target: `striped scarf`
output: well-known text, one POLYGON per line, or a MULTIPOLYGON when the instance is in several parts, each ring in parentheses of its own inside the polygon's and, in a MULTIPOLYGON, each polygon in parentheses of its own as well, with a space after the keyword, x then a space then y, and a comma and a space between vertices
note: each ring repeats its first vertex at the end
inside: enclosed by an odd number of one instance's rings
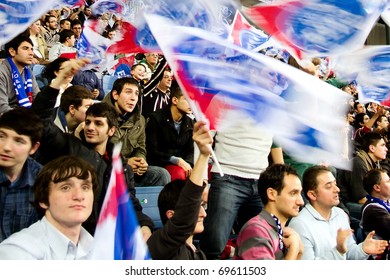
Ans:
POLYGON ((7 57, 7 59, 11 67, 11 68, 13 83, 17 99, 20 106, 30 108, 32 104, 33 91, 32 88, 32 77, 30 69, 26 66, 24 68, 24 78, 25 82, 23 84, 23 81, 19 72, 16 66, 12 60, 11 57, 7 57))

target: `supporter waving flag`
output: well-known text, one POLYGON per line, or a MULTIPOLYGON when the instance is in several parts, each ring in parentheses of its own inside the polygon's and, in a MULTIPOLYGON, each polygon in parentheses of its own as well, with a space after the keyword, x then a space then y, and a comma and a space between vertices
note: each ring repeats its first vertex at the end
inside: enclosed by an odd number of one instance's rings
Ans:
POLYGON ((343 151, 343 137, 341 133, 345 123, 342 116, 347 104, 347 94, 336 88, 314 77, 275 59, 259 54, 254 53, 231 44, 209 32, 195 28, 178 26, 162 17, 154 15, 146 15, 148 23, 168 62, 172 67, 176 79, 186 93, 188 98, 208 119, 212 128, 220 129, 225 124, 221 123, 219 118, 227 108, 245 112, 247 116, 253 118, 260 124, 274 133, 276 141, 291 155, 299 161, 316 163, 327 161, 336 166, 348 168, 347 164, 340 158, 343 151), (231 53, 236 53, 235 57, 225 58, 226 48, 231 53), (169 30, 176 36, 166 36, 162 30, 169 30))
POLYGON ((0 45, 3 45, 12 39, 18 34, 22 32, 27 29, 30 25, 40 17, 44 11, 47 11, 53 7, 56 3, 55 1, 39 0, 27 0, 23 1, 7 0, 2 0, 0 3, 0 19, 1 24, 0 31, 0 45))
POLYGON ((369 33, 387 4, 388 0, 350 0, 346 1, 334 0, 295 0, 285 1, 286 0, 268 4, 263 4, 251 7, 245 13, 254 23, 281 43, 296 57, 300 59, 306 56, 311 57, 323 57, 345 53, 358 49, 362 47, 369 33))
POLYGON ((134 211, 133 206, 129 198, 123 172, 123 167, 121 162, 120 153, 121 146, 117 145, 114 149, 113 156, 113 167, 110 181, 99 218, 94 237, 95 239, 94 248, 90 259, 109 260, 140 260, 151 259, 134 211))

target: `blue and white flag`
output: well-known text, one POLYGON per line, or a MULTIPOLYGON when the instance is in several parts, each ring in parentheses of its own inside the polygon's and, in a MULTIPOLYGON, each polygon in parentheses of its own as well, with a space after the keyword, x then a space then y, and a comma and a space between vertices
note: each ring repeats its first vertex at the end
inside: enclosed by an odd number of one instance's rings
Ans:
POLYGON ((335 55, 344 54, 362 47, 369 33, 387 4, 388 0, 350 0, 346 1, 334 0, 291 0, 277 2, 270 4, 263 4, 249 8, 245 13, 254 23, 281 43, 286 46, 287 50, 299 59, 306 57, 325 57, 335 55))
POLYGON ((360 50, 339 57, 336 62, 335 70, 339 78, 350 81, 355 80, 359 87, 359 98, 362 102, 375 100, 381 102, 389 98, 390 88, 390 46, 368 46, 360 50))
POLYGON ((150 259, 149 252, 146 243, 143 238, 139 224, 131 201, 129 195, 125 181, 123 172, 123 168, 120 156, 121 145, 116 145, 113 154, 113 166, 110 181, 99 218, 94 237, 94 248, 91 254, 91 259, 104 260, 145 260, 150 259))
POLYGON ((278 144, 290 155, 299 161, 316 163, 327 162, 341 168, 350 168, 342 158, 345 140, 341 132, 345 126, 343 115, 346 111, 348 95, 344 92, 314 77, 275 59, 259 54, 254 53, 235 45, 231 44, 209 32, 197 28, 178 26, 162 17, 154 15, 146 15, 147 21, 169 64, 172 68, 179 84, 185 92, 191 104, 196 105, 210 122, 210 126, 219 129, 222 125, 224 109, 230 109, 239 110, 273 133, 278 144), (221 51, 227 48, 238 55, 234 58, 226 58, 221 51), (166 36, 162 30, 169 30, 176 36, 166 36))
POLYGON ((0 45, 3 45, 25 30, 34 22, 39 19, 41 15, 48 11, 54 6, 56 5, 56 1, 40 0, 0 0, 0 45))

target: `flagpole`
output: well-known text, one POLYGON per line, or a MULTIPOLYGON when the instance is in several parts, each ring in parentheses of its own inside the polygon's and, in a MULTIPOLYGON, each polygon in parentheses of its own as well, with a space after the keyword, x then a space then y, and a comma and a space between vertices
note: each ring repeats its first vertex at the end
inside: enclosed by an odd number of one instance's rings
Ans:
MULTIPOLYGON (((207 120, 199 109, 198 107, 193 100, 189 99, 186 101, 188 101, 194 116, 195 116, 195 119, 201 121, 205 121, 209 124, 208 120, 207 120)), ((218 170, 221 177, 225 176, 224 175, 224 174, 217 158, 211 146, 210 148, 211 152, 211 156, 218 170)))

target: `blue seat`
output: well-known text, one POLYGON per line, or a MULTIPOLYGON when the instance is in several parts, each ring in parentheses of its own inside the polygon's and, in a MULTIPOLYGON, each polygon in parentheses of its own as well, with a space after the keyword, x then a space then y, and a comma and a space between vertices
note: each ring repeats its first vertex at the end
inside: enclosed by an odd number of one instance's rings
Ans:
POLYGON ((163 188, 163 186, 148 186, 146 187, 137 187, 136 190, 136 196, 139 200, 143 208, 143 213, 144 213, 150 217, 153 221, 155 225, 155 229, 163 227, 160 217, 158 206, 158 197, 160 192, 163 188))

